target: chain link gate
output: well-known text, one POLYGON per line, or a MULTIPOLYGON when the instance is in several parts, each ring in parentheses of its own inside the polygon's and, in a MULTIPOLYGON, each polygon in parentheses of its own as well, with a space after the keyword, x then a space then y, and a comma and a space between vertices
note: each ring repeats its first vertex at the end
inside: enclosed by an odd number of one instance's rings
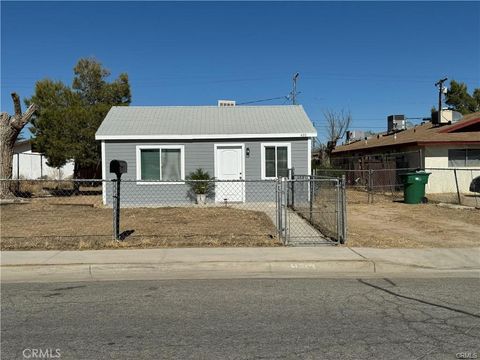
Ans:
POLYGON ((312 245, 338 243, 346 243, 346 201, 345 178, 332 178, 313 176, 297 176, 293 179, 282 178, 277 181, 277 227, 279 237, 285 245, 312 245))

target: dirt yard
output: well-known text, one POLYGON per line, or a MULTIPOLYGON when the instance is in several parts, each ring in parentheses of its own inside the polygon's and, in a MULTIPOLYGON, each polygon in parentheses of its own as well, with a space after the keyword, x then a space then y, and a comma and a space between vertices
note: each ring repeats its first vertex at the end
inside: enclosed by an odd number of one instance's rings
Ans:
POLYGON ((138 208, 122 209, 121 231, 134 231, 122 242, 112 241, 112 209, 100 207, 101 198, 97 196, 74 197, 35 199, 23 204, 4 204, 0 206, 1 226, 1 250, 56 249, 74 250, 83 249, 172 247, 205 247, 280 246, 281 244, 276 238, 276 229, 269 217, 263 212, 243 210, 224 207, 138 208))
MULTIPOLYGON (((150 248, 155 247, 204 247, 281 246, 277 238, 274 224, 264 212, 222 207, 130 208, 122 210, 121 231, 134 231, 122 242, 112 241, 112 209, 102 207, 100 195, 33 198, 22 204, 5 204, 0 206, 1 232, 0 250, 58 249, 150 248)), ((391 198, 375 197, 375 204, 357 203, 348 203, 348 233, 347 246, 388 248, 393 247, 411 248, 426 247, 465 247, 480 246, 480 210, 450 209, 433 204, 409 205, 398 202, 392 202, 391 198)))
POLYGON ((410 205, 398 202, 377 200, 375 204, 349 204, 347 208, 348 212, 348 247, 368 247, 387 248, 396 247, 409 248, 432 247, 469 247, 480 246, 480 210, 452 209, 438 206, 434 204, 416 205, 410 205))

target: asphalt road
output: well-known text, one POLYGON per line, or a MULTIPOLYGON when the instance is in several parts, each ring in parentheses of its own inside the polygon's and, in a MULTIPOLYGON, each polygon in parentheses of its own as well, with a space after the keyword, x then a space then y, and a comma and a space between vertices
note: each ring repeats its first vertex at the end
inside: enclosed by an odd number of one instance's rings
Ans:
POLYGON ((48 351, 49 358, 72 359, 242 359, 246 358, 367 359, 454 359, 461 355, 480 356, 480 329, 479 280, 474 278, 385 279, 367 278, 363 279, 306 279, 184 280, 11 284, 2 284, 1 359, 33 359, 32 350, 48 351))

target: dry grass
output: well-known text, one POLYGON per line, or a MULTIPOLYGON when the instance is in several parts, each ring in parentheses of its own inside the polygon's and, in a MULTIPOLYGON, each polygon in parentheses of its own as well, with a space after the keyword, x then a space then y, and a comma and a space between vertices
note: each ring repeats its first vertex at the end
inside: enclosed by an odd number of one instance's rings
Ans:
POLYGON ((122 209, 121 231, 130 230, 135 231, 122 242, 112 241, 112 210, 100 206, 101 198, 96 196, 37 198, 26 204, 10 204, 1 206, 1 238, 0 249, 5 250, 52 249, 71 250, 121 248, 182 247, 206 247, 277 246, 282 244, 277 240, 275 226, 264 212, 235 209, 227 207, 137 208, 122 209))
POLYGON ((431 204, 410 205, 386 200, 369 205, 365 204, 351 204, 347 207, 348 213, 348 246, 357 247, 397 248, 456 247, 473 247, 480 246, 480 210, 450 209, 431 204))
MULTIPOLYGON (((429 194, 428 197, 429 201, 438 203, 442 202, 447 203, 451 203, 455 204, 458 203, 458 197, 457 193, 445 193, 441 194, 429 194)), ((472 193, 470 194, 460 194, 461 205, 473 207, 480 208, 480 195, 472 193)))
MULTIPOLYGON (((82 250, 87 249, 174 247, 207 247, 280 246, 274 224, 264 212, 244 210, 226 207, 136 208, 122 209, 121 231, 135 230, 124 242, 112 241, 112 210, 101 206, 101 196, 95 195, 33 198, 24 204, 0 205, 1 231, 1 241, 0 246, 1 250, 56 249, 82 250)), ((430 204, 420 205, 409 205, 392 201, 389 197, 375 196, 375 204, 348 202, 348 246, 388 248, 455 247, 465 247, 480 246, 480 211, 451 209, 430 204)), ((321 216, 321 224, 327 229, 335 226, 334 193, 328 192, 322 195, 323 201, 315 205, 321 210, 316 216, 321 216)), ((366 194, 353 194, 350 190, 347 196, 365 196, 366 201, 366 194)))

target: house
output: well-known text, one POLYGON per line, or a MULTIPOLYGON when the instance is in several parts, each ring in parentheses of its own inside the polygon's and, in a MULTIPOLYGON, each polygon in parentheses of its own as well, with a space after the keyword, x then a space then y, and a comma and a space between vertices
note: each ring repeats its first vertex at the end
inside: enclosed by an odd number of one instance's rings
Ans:
POLYGON ((426 168, 431 174, 426 189, 426 193, 456 193, 456 185, 453 169, 457 169, 457 180, 460 191, 467 192, 472 179, 480 175, 480 112, 469 114, 459 120, 455 121, 451 111, 445 110, 442 115, 447 119, 440 124, 434 124, 429 121, 410 128, 404 127, 405 117, 396 115, 389 117, 389 130, 385 133, 355 141, 336 147, 332 154, 332 161, 340 167, 351 169, 380 169, 374 165, 377 157, 388 157, 388 161, 382 163, 382 168, 426 168), (356 161, 346 161, 350 159, 356 159, 356 161))
MULTIPOLYGON (((249 182, 256 180, 271 180, 289 175, 289 169, 294 168, 296 174, 311 174, 311 143, 317 132, 301 105, 281 106, 223 106, 220 102, 218 106, 146 106, 112 107, 96 133, 96 140, 101 141, 103 179, 112 179, 115 175, 108 172, 108 164, 114 159, 127 161, 128 173, 122 176, 123 183, 122 204, 158 204, 190 201, 184 181, 187 175, 200 167, 218 180, 246 180, 245 182, 226 184, 216 184, 215 195, 210 201, 248 202, 262 200, 263 193, 257 189, 260 185, 249 182)), ((105 204, 111 203, 111 190, 108 182, 104 185, 103 200, 105 204)))
POLYGON ((17 141, 14 145, 14 152, 12 166, 12 179, 54 179, 59 180, 61 179, 72 178, 74 166, 73 162, 69 162, 60 168, 54 168, 47 165, 47 161, 44 155, 33 148, 31 139, 17 141))

